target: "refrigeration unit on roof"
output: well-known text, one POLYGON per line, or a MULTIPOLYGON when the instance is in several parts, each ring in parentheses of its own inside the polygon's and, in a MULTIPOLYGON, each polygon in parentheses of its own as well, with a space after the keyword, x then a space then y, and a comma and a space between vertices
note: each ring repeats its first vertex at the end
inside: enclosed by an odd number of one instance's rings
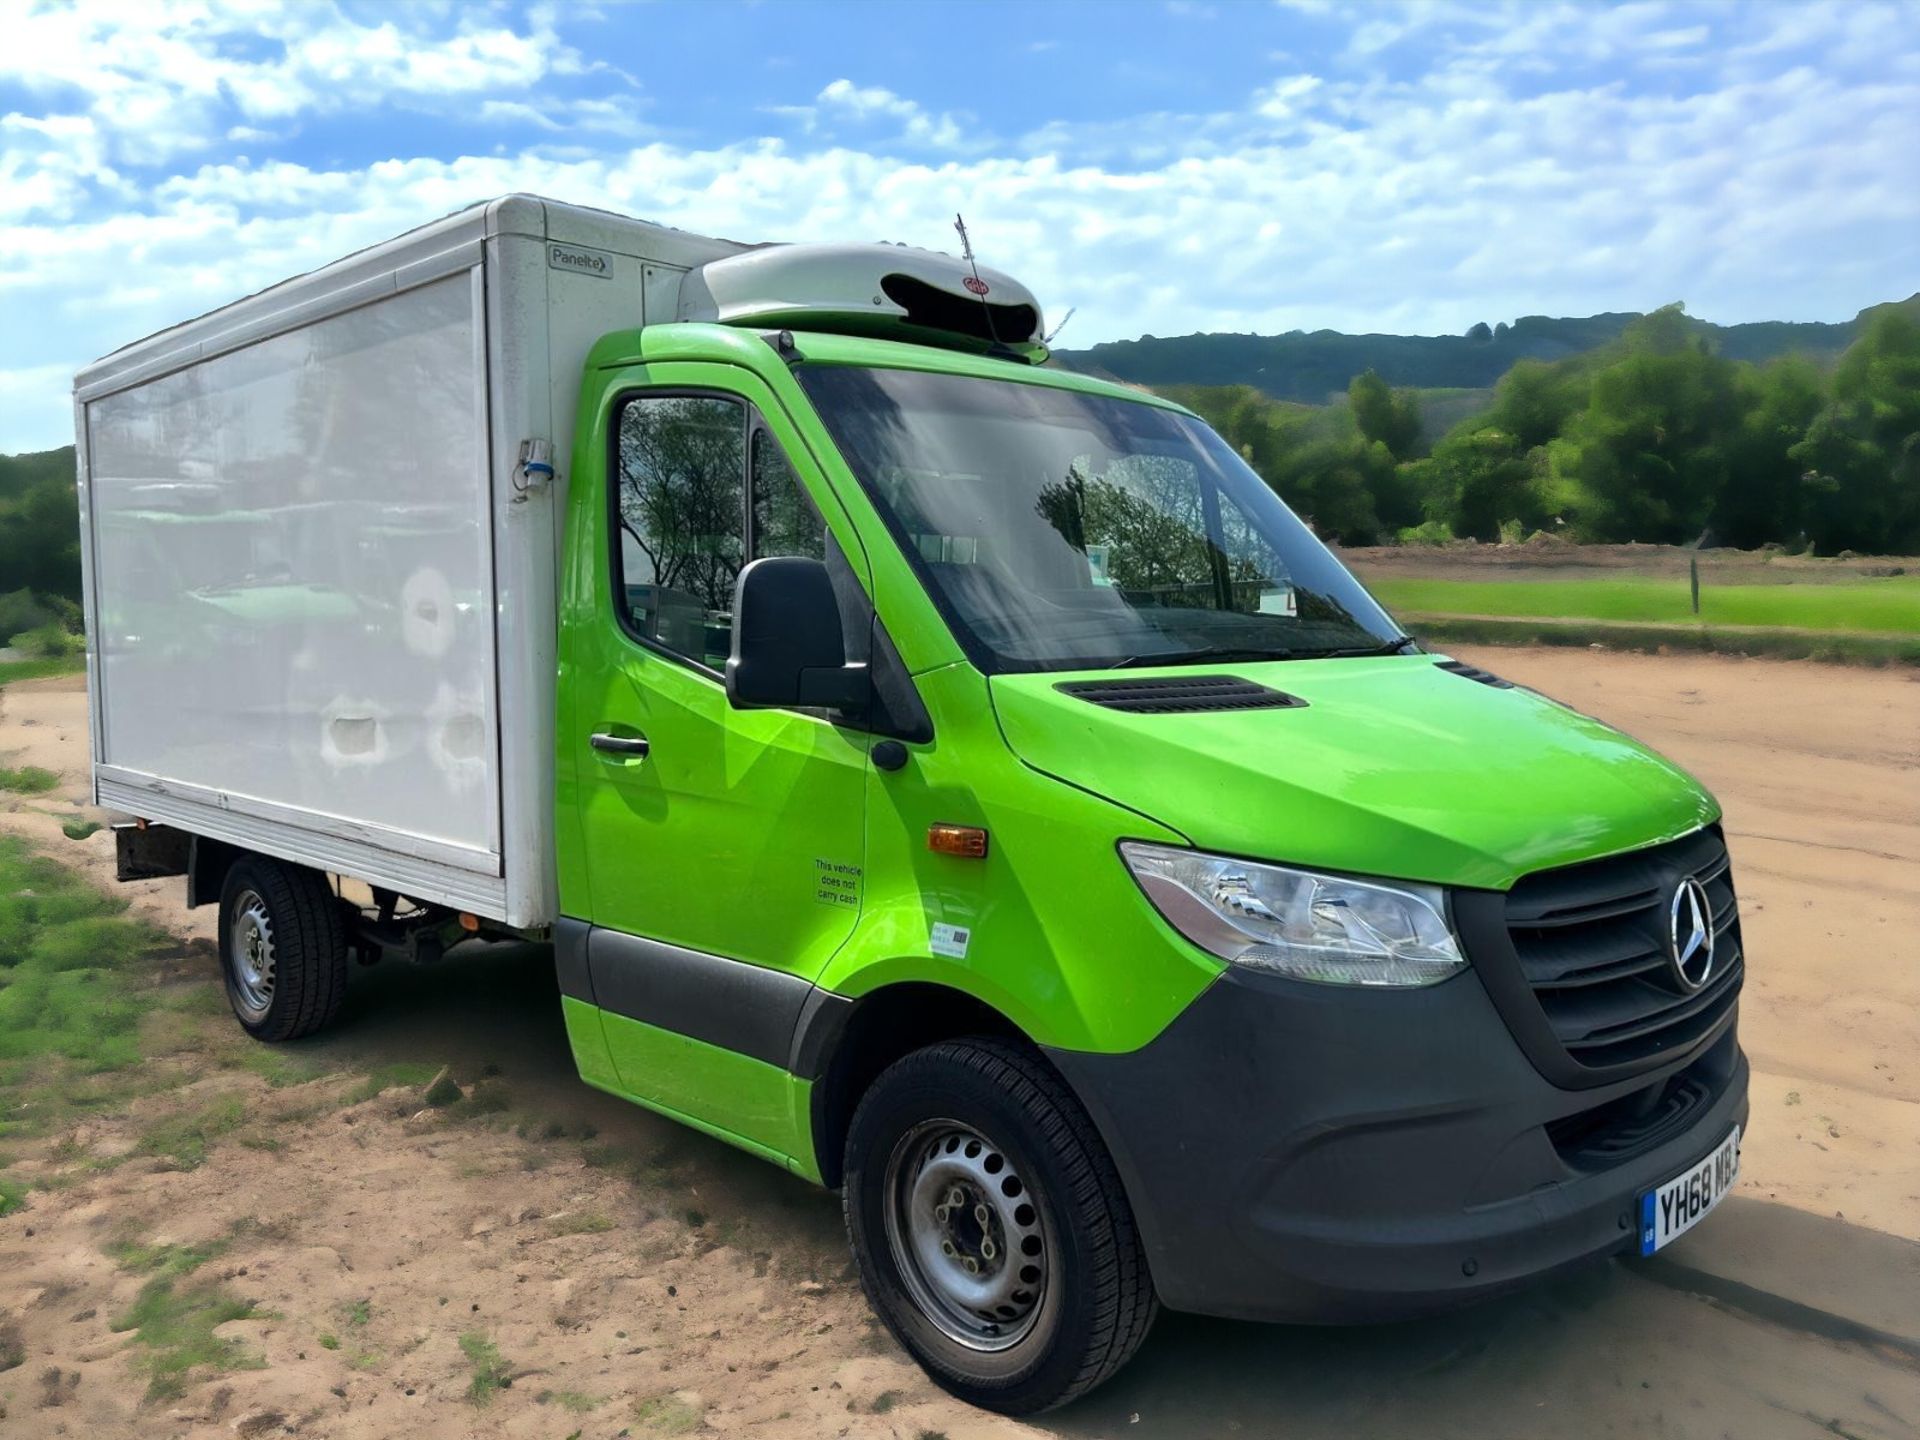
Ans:
POLYGON ((678 319, 760 327, 822 330, 986 350, 1003 349, 1035 363, 1045 358, 1043 321, 1037 300, 1026 286, 1005 273, 937 252, 896 245, 815 243, 767 245, 708 262, 687 274, 682 284, 678 319))

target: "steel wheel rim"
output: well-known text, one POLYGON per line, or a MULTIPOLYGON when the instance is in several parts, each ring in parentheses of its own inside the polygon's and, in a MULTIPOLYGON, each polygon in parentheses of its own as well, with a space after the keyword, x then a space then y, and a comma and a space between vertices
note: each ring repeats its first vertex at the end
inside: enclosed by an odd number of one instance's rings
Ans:
POLYGON ((275 989, 276 965, 272 920, 265 902, 255 891, 247 890, 236 897, 229 933, 229 954, 228 975, 235 1005, 249 1019, 257 1020, 263 1017, 271 1006, 275 989))
POLYGON ((885 1230, 897 1270, 922 1313, 950 1340, 977 1352, 1003 1352, 1022 1342, 1033 1331, 1055 1282, 1055 1247, 1042 1222, 1041 1197, 1006 1151, 966 1124, 944 1119, 921 1122, 900 1139, 888 1160, 883 1191, 885 1230))

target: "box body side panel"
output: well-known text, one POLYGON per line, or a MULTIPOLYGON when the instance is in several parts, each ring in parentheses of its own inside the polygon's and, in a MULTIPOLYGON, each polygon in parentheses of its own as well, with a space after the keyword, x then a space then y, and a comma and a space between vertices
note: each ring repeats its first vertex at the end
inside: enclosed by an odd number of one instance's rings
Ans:
MULTIPOLYGON (((500 756, 484 321, 478 270, 468 268, 101 396, 84 405, 98 775, 116 790, 171 791, 181 803, 252 814, 267 853, 301 852, 303 842, 270 843, 275 827, 302 830, 476 874, 501 875, 500 756)), ((362 864, 357 878, 391 883, 362 864)))

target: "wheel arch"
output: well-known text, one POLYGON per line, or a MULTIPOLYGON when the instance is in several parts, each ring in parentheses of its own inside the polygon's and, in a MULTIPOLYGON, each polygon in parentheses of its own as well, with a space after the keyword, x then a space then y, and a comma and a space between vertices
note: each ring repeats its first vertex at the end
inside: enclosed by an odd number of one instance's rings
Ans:
POLYGON ((812 1080, 811 1125, 815 1160, 824 1184, 833 1189, 841 1183, 845 1141, 855 1108, 875 1079, 892 1063, 926 1046, 967 1036, 990 1036, 1017 1044, 1045 1062, 1042 1050, 1019 1026, 1000 1011, 965 991, 937 982, 905 981, 887 985, 852 1000, 817 990, 804 1008, 795 1032, 793 1072, 812 1080))
POLYGON ((241 847, 195 834, 190 843, 186 874, 186 903, 189 909, 220 903, 227 874, 235 862, 254 853, 241 847))

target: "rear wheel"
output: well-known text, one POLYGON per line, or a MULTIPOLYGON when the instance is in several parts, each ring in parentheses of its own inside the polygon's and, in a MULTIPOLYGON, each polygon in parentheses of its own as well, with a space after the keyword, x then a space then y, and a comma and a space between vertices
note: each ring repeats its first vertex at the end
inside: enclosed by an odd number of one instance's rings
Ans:
POLYGON ((1033 1055, 1001 1041, 968 1040, 938 1044, 898 1061, 875 1081, 856 1110, 848 1135, 843 1197, 850 1237, 865 1287, 882 1319, 937 1383, 966 1401, 1004 1414, 1032 1414, 1073 1400, 1116 1373, 1142 1342, 1158 1309, 1144 1255, 1117 1173, 1089 1119, 1060 1079, 1033 1055))
POLYGON ((223 885, 220 909, 220 953, 228 1000, 240 1025, 254 1038, 268 1042, 289 1040, 318 1031, 334 1019, 344 998, 347 976, 348 940, 342 905, 320 872, 264 857, 246 856, 231 865, 223 885))

